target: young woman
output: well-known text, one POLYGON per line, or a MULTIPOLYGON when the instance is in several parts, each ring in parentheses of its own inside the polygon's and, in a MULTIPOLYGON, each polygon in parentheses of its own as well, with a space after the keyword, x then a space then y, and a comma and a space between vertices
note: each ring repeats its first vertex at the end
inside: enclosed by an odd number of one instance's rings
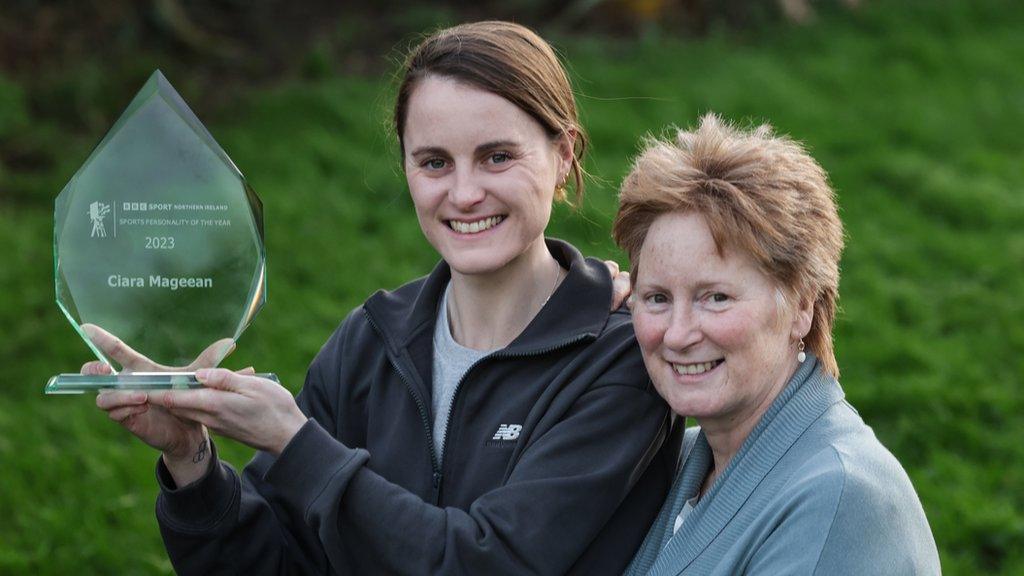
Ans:
MULTIPOLYGON (((297 400, 275 383, 221 369, 199 371, 202 391, 108 392, 98 396, 98 406, 160 452, 157 516, 172 561, 178 573, 526 574, 618 574, 628 563, 668 490, 674 460, 667 409, 647 379, 628 313, 612 309, 613 281, 605 264, 583 258, 570 244, 544 237, 554 199, 563 197, 570 175, 579 195, 582 189, 580 161, 585 144, 569 82, 551 47, 531 31, 510 23, 484 22, 446 29, 427 38, 408 57, 395 108, 395 123, 409 188, 424 235, 443 259, 430 275, 392 291, 379 291, 347 317, 314 360, 297 400), (262 450, 240 476, 217 456, 207 429, 262 450)), ((122 351, 127 367, 138 359, 122 351)), ((87 372, 110 368, 90 363, 87 372)))

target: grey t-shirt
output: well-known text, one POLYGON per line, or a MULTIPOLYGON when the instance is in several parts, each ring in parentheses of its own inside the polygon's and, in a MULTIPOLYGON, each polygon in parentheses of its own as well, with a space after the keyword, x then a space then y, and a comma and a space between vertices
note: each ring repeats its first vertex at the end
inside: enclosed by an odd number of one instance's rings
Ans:
POLYGON ((448 318, 448 303, 452 285, 449 281, 440 304, 433 339, 434 350, 433 357, 432 402, 434 419, 433 424, 433 438, 438 460, 442 459, 444 438, 455 389, 463 376, 474 363, 494 351, 492 350, 480 351, 462 346, 453 339, 448 318))

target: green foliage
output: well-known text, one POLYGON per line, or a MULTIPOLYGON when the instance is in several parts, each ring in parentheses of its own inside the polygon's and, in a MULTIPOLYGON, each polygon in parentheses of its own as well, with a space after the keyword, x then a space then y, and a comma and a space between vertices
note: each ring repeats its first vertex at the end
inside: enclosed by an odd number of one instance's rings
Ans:
POLYGON ((23 93, 20 86, 0 76, 0 139, 24 126, 28 116, 23 93))
MULTIPOLYGON (((691 125, 706 110, 743 122, 766 122, 804 142, 831 174, 848 232, 836 340, 846 394, 907 469, 927 510, 947 574, 1024 574, 1024 405, 1020 387, 1024 366, 1024 273, 1024 142, 1018 136, 1024 121, 1024 36, 1019 34, 1024 7, 989 1, 869 5, 860 11, 823 14, 818 25, 802 29, 773 28, 683 42, 663 38, 633 43, 598 39, 555 39, 571 66, 586 124, 593 140, 587 200, 578 214, 559 207, 550 230, 596 256, 623 258, 608 239, 617 186, 643 133, 660 134, 668 124, 691 125)), ((106 129, 87 119, 88 137, 62 133, 48 116, 31 119, 19 86, 0 80, 0 265, 0 319, 9 332, 0 354, 7 375, 0 399, 0 573, 170 574, 153 515, 155 455, 105 419, 88 397, 43 398, 45 378, 90 359, 52 300, 52 200, 106 129), (24 158, 50 158, 43 170, 27 170, 24 158)), ((324 77, 323 55, 312 58, 307 79, 255 91, 207 124, 259 193, 265 205, 270 299, 226 365, 276 371, 293 391, 300 387, 306 365, 345 314, 379 287, 392 287, 428 271, 437 257, 420 235, 387 126, 390 70, 377 79, 324 77)), ((80 117, 105 116, 127 103, 133 90, 107 94, 102 66, 68 75, 80 117)), ((241 466, 251 451, 223 441, 225 458, 241 466)))

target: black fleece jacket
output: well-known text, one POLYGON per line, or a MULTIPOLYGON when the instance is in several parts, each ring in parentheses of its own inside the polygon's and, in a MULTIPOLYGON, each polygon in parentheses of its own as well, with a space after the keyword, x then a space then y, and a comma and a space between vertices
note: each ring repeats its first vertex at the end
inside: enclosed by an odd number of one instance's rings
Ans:
POLYGON ((625 568, 657 513, 671 481, 678 438, 669 439, 670 413, 648 380, 627 311, 608 312, 613 291, 607 267, 565 243, 549 239, 548 248, 570 273, 534 320, 514 342, 471 366, 455 393, 441 461, 432 446, 431 381, 432 336, 440 298, 451 272, 443 262, 428 276, 391 292, 380 291, 346 318, 312 363, 297 402, 310 418, 278 458, 259 452, 241 475, 216 458, 206 477, 179 489, 159 460, 157 517, 174 568, 181 574, 619 574, 625 568))

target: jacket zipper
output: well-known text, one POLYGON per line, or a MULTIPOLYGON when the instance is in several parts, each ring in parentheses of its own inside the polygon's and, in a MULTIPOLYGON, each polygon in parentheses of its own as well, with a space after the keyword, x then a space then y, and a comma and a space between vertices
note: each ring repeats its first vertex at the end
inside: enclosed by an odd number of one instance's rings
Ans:
MULTIPOLYGON (((441 484, 443 477, 444 463, 448 454, 448 441, 451 423, 451 416, 455 409, 462 385, 468 375, 479 365, 489 360, 496 359, 505 359, 524 358, 543 355, 575 344, 589 338, 596 338, 593 334, 588 333, 578 335, 570 339, 565 340, 555 345, 545 348, 516 353, 510 353, 498 351, 488 355, 474 362, 466 371, 459 380, 453 393, 451 403, 447 411, 442 442, 442 452, 440 464, 440 470, 435 469, 434 479, 435 495, 435 505, 440 495, 441 484)), ((436 458, 436 452, 433 447, 432 428, 428 428, 431 454, 436 458)))
MULTIPOLYGON (((496 352, 478 360, 470 366, 460 379, 453 393, 451 404, 447 412, 442 443, 442 455, 439 460, 433 441, 433 430, 425 403, 406 374, 395 360, 385 352, 388 361, 397 373, 416 403, 427 438, 433 471, 432 478, 433 496, 432 501, 434 505, 439 505, 443 474, 443 464, 448 451, 448 440, 451 423, 451 415, 456 405, 462 385, 469 373, 477 366, 485 361, 492 359, 503 359, 524 358, 543 355, 578 343, 586 339, 596 338, 595 334, 585 333, 563 341, 554 345, 544 348, 515 353, 501 352, 496 352)), ((364 307, 364 314, 371 325, 384 340, 384 333, 364 307)))
MULTIPOLYGON (((439 461, 432 439, 432 428, 429 419, 429 415, 424 402, 406 374, 395 360, 385 351, 388 362, 397 373, 416 403, 427 436, 432 468, 433 504, 437 504, 439 499, 441 480, 442 479, 439 461)), ((368 312, 364 308, 364 314, 375 331, 384 339, 384 333, 368 312)))

